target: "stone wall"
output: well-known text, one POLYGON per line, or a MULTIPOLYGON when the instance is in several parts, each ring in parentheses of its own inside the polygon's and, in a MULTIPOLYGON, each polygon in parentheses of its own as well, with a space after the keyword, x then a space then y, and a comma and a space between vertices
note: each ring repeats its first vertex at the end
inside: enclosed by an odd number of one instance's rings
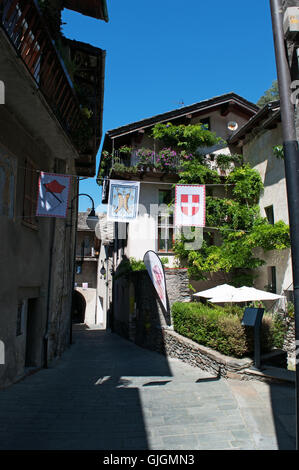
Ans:
MULTIPOLYGON (((157 333, 156 351, 161 353, 167 356, 176 358, 194 367, 197 367, 219 377, 232 378, 242 380, 247 380, 251 373, 249 369, 253 364, 252 358, 242 358, 240 359, 226 356, 212 349, 199 344, 169 329, 162 329, 162 332, 157 333)), ((261 359, 262 365, 283 368, 287 369, 287 355, 285 351, 276 349, 268 353, 262 355, 261 359)))
POLYGON ((188 302, 191 300, 190 296, 189 281, 187 271, 187 269, 167 269, 166 267, 165 271, 167 291, 170 307, 175 302, 179 301, 180 302, 188 302))
POLYGON ((161 348, 163 341, 161 334, 161 329, 167 326, 171 327, 172 323, 170 312, 172 304, 177 301, 190 301, 188 282, 187 269, 166 269, 165 271, 169 309, 167 313, 162 309, 156 293, 147 271, 136 272, 119 278, 114 281, 114 292, 113 331, 131 340, 141 346, 156 350, 161 348))
POLYGON ((288 356, 288 361, 289 365, 293 366, 295 365, 296 357, 295 333, 295 324, 294 319, 290 318, 287 318, 286 321, 287 328, 287 332, 284 340, 283 349, 287 352, 288 356))
POLYGON ((163 350, 158 351, 162 353, 165 352, 168 356, 180 359, 192 366, 197 367, 219 376, 228 377, 232 377, 236 374, 241 372, 251 366, 253 362, 251 359, 247 358, 238 359, 222 355, 222 354, 207 347, 200 345, 189 339, 182 336, 174 331, 164 329, 162 333, 163 339, 163 350))
MULTIPOLYGON (((170 316, 165 315, 160 306, 150 279, 147 272, 143 271, 124 276, 115 281, 115 287, 117 294, 114 312, 114 326, 113 331, 130 340, 142 347, 155 351, 168 357, 173 357, 220 377, 244 379, 248 379, 248 368, 252 366, 253 362, 252 358, 245 358, 239 359, 227 356, 207 347, 198 344, 174 331, 170 316)), ((190 300, 189 293, 187 271, 181 270, 166 270, 166 277, 168 297, 170 307, 176 301, 186 301, 190 300)), ((270 353, 262 356, 262 363, 269 365, 286 368, 286 352, 279 350, 275 350, 270 353)))

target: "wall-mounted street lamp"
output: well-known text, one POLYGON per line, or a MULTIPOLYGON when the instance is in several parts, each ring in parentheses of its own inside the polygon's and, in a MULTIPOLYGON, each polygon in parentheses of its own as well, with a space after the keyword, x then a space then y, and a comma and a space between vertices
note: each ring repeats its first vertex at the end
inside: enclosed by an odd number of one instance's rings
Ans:
POLYGON ((102 260, 102 266, 100 272, 101 275, 104 276, 106 275, 106 270, 104 266, 104 262, 102 260))
POLYGON ((99 219, 98 218, 96 215, 94 201, 90 195, 83 193, 81 194, 77 194, 79 195, 75 197, 85 196, 87 197, 91 200, 92 204, 92 208, 91 211, 87 217, 86 222, 87 226, 92 230, 95 230, 97 224, 99 219))

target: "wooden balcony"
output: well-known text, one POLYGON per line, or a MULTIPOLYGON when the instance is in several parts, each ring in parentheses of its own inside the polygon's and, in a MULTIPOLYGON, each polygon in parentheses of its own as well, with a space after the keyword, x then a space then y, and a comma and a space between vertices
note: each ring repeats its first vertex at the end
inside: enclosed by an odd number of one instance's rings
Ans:
POLYGON ((54 113, 61 126, 70 139, 72 143, 77 149, 79 154, 81 153, 76 143, 75 137, 78 132, 78 127, 82 118, 81 107, 71 79, 57 49, 41 14, 36 0, 0 0, 0 25, 19 57, 25 65, 37 87, 54 113))
POLYGON ((63 5, 67 8, 78 12, 88 16, 103 20, 108 21, 108 16, 106 0, 64 0, 63 5))

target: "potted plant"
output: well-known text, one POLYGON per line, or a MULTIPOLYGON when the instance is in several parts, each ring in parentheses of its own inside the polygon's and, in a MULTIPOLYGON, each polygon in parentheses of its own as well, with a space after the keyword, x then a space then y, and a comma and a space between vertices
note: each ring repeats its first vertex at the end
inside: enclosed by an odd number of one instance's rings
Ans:
POLYGON ((170 148, 163 148, 159 153, 156 159, 156 168, 164 172, 169 172, 176 171, 178 166, 177 161, 177 155, 176 151, 175 151, 170 148))
POLYGON ((153 169, 154 168, 155 152, 150 149, 142 148, 137 151, 136 156, 138 160, 138 165, 137 163, 138 168, 144 171, 146 170, 149 171, 153 169))

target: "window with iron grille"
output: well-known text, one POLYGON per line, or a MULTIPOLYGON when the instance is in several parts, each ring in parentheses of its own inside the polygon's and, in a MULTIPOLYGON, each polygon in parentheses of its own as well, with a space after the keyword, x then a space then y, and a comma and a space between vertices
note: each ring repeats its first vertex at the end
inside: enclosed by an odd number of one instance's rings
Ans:
POLYGON ((268 222, 273 225, 274 223, 274 209, 272 204, 271 206, 265 207, 265 211, 268 222))
POLYGON ((158 252, 162 252, 164 253, 168 252, 172 252, 175 241, 175 232, 173 214, 167 210, 167 206, 171 203, 172 197, 172 190, 159 190, 159 205, 164 205, 165 208, 159 209, 158 218, 158 234, 157 239, 158 247, 158 252))
POLYGON ((35 165, 30 159, 26 159, 25 165, 24 176, 24 188, 23 211, 23 222, 27 225, 36 228, 38 227, 38 220, 36 216, 36 211, 38 191, 38 184, 39 174, 35 165))
POLYGON ((269 267, 268 268, 268 285, 269 291, 275 294, 276 294, 277 290, 277 281, 276 272, 276 268, 275 266, 271 266, 269 267))

